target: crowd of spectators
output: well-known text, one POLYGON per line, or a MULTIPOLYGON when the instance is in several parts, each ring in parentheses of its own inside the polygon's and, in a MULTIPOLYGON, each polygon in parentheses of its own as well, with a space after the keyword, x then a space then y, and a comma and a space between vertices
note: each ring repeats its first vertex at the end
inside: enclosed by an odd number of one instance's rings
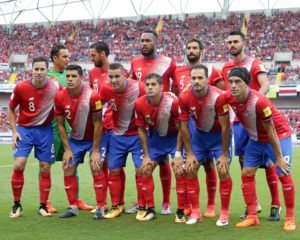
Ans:
POLYGON ((291 129, 293 134, 294 132, 300 139, 300 113, 299 109, 281 109, 281 111, 288 121, 291 129))
MULTIPOLYGON (((72 54, 72 61, 79 62, 88 62, 88 47, 90 43, 101 39, 109 43, 111 49, 116 61, 128 61, 139 54, 139 40, 140 32, 146 29, 155 29, 160 17, 155 18, 147 18, 136 21, 123 19, 117 19, 103 20, 96 24, 90 21, 82 22, 60 22, 53 25, 44 25, 34 24, 30 26, 22 24, 16 25, 12 25, 10 30, 5 26, 0 26, 0 47, 2 51, 0 58, 0 62, 7 62, 11 53, 28 54, 28 62, 32 60, 33 56, 42 55, 48 56, 51 48, 51 44, 58 42, 65 43, 72 54)), ((205 54, 203 60, 207 62, 216 61, 224 61, 227 59, 226 52, 224 45, 226 36, 229 31, 239 29, 244 21, 244 14, 240 13, 231 13, 226 20, 214 18, 209 18, 203 15, 193 16, 186 16, 184 20, 170 16, 163 17, 163 26, 159 40, 161 52, 173 58, 178 62, 184 61, 184 44, 187 39, 193 37, 199 37, 205 44, 205 54)), ((249 54, 260 58, 264 61, 268 60, 272 60, 275 51, 293 51, 294 59, 300 59, 300 24, 300 12, 274 12, 272 17, 268 17, 263 13, 251 13, 249 21, 247 25, 248 33, 248 46, 249 54)))
POLYGON ((0 132, 9 132, 10 130, 8 120, 7 112, 7 108, 4 108, 0 107, 0 132))

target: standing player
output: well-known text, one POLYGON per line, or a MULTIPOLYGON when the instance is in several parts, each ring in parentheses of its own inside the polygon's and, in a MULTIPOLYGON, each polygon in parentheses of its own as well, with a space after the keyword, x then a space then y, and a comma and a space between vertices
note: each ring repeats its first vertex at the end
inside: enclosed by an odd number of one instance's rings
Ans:
MULTIPOLYGON (((187 92, 182 93, 179 98, 179 118, 181 122, 181 131, 183 140, 187 155, 186 165, 187 181, 186 186, 187 190, 187 194, 192 206, 192 212, 186 224, 193 224, 202 219, 199 203, 199 185, 197 173, 200 166, 209 158, 215 158, 217 161, 218 172, 220 180, 221 213, 216 225, 219 226, 224 226, 229 224, 229 206, 232 187, 232 181, 229 172, 229 166, 230 158, 229 153, 230 134, 229 111, 228 105, 219 103, 219 98, 222 93, 220 89, 207 85, 208 69, 205 65, 194 65, 190 71, 190 80, 192 88, 189 88, 187 92), (190 117, 195 121, 196 127, 195 131, 191 136, 189 128, 189 123, 190 117)), ((182 164, 179 162, 174 168, 181 168, 182 164)))
POLYGON ((113 111, 113 121, 114 125, 113 132, 110 139, 108 156, 109 160, 109 174, 108 181, 112 204, 112 208, 110 212, 105 215, 105 218, 113 218, 119 216, 124 209, 124 206, 122 200, 124 188, 122 188, 122 179, 120 174, 121 170, 126 164, 126 160, 128 153, 132 153, 132 157, 136 170, 136 184, 139 203, 143 205, 141 196, 142 188, 142 178, 140 173, 140 169, 143 153, 138 134, 137 128, 134 121, 134 103, 137 98, 145 94, 144 85, 143 83, 132 80, 126 79, 124 67, 118 63, 110 63, 108 73, 109 83, 105 83, 100 90, 101 99, 104 104, 108 102, 113 111))
POLYGON ((145 205, 139 205, 139 209, 136 218, 141 221, 146 221, 154 219, 156 215, 154 208, 154 183, 152 174, 157 165, 162 161, 164 161, 170 153, 173 159, 175 155, 175 151, 177 151, 181 154, 181 134, 178 134, 178 102, 176 96, 172 93, 162 92, 163 88, 162 83, 162 77, 154 72, 146 76, 146 96, 141 97, 135 102, 136 124, 138 127, 138 131, 144 154, 141 170, 143 183, 142 186, 143 199, 145 205), (149 138, 147 138, 147 127, 150 126, 149 133, 149 138))
MULTIPOLYGON (((250 88, 258 91, 265 95, 269 90, 269 83, 264 65, 259 59, 250 57, 245 54, 244 49, 246 45, 245 36, 242 32, 238 31, 230 32, 227 40, 228 48, 231 56, 231 60, 226 63, 223 67, 222 72, 225 82, 227 91, 229 88, 228 75, 233 68, 237 66, 241 67, 245 67, 250 72, 251 78, 249 85, 250 88)), ((266 173, 266 177, 271 194, 272 198, 271 209, 269 219, 271 221, 278 221, 280 218, 280 202, 278 188, 278 177, 276 173, 276 169, 274 165, 270 161, 270 164, 266 162, 264 166, 266 173)), ((239 157, 240 164, 242 169, 243 163, 244 153, 249 140, 249 136, 247 132, 244 127, 240 124, 237 118, 234 124, 234 135, 235 151, 235 155, 239 157)), ((258 202, 257 205, 257 211, 259 212, 262 210, 258 202)), ((247 208, 245 213, 244 218, 247 214, 247 208)))
MULTIPOLYGON (((109 49, 108 45, 104 42, 95 42, 90 47, 90 55, 91 59, 94 63, 95 67, 89 72, 89 79, 90 85, 95 91, 99 93, 102 86, 105 82, 109 82, 108 77, 108 71, 109 63, 108 59, 109 53, 109 49)), ((109 146, 108 145, 111 134, 113 127, 112 110, 110 106, 109 107, 107 103, 103 105, 103 120, 102 141, 106 141, 106 144, 103 143, 102 146, 106 146, 101 149, 101 157, 106 158, 106 160, 103 166, 103 170, 106 175, 106 178, 108 178, 108 162, 107 155, 109 146)), ((125 180, 126 176, 123 167, 120 172, 122 188, 123 193, 121 197, 121 201, 124 205, 124 203, 125 180)))
MULTIPOLYGON (((190 68, 196 65, 201 64, 201 57, 204 50, 204 45, 199 39, 193 38, 188 40, 186 46, 186 58, 188 61, 187 65, 181 66, 177 66, 174 75, 174 79, 172 87, 173 91, 179 94, 184 91, 188 89, 190 85, 190 68)), ((206 210, 203 217, 215 217, 215 200, 217 179, 215 167, 214 163, 214 159, 211 158, 206 160, 204 164, 203 164, 206 175, 207 195, 208 197, 206 210)), ((219 71, 215 67, 211 66, 208 69, 208 84, 219 88, 225 91, 225 84, 219 71)), ((190 124, 190 133, 194 132, 195 125, 193 120, 190 124)))
MULTIPOLYGON (((68 49, 64 45, 60 44, 55 44, 52 48, 50 54, 51 61, 53 62, 53 66, 48 73, 48 77, 55 77, 56 79, 64 88, 67 87, 66 78, 66 68, 70 61, 70 55, 68 49)), ((64 147, 59 135, 56 119, 54 119, 52 123, 54 134, 55 161, 62 161, 63 156, 64 152, 64 147)), ((88 210, 92 209, 92 206, 87 205, 83 200, 78 198, 77 201, 78 208, 82 210, 88 210)), ((48 199, 47 205, 49 212, 57 212, 56 208, 53 208, 50 201, 48 199)), ((68 136, 70 135, 71 129, 67 121, 65 123, 68 136)), ((79 180, 79 176, 76 169, 77 182, 79 180)))
MULTIPOLYGON (((190 85, 190 68, 196 65, 201 64, 201 57, 203 53, 204 49, 204 45, 203 44, 199 39, 193 38, 189 40, 188 39, 186 46, 186 58, 188 62, 187 65, 179 66, 177 66, 175 71, 174 74, 174 80, 171 88, 175 90, 173 91, 179 94, 189 85, 190 85)), ((214 86, 215 86, 222 90, 225 90, 225 84, 223 78, 221 74, 215 67, 209 65, 208 70, 208 84, 214 86)))
POLYGON ((92 218, 96 220, 104 218, 104 208, 106 197, 106 180, 105 175, 102 170, 102 163, 99 150, 102 131, 102 126, 101 122, 102 114, 102 107, 99 95, 86 85, 82 85, 83 71, 81 67, 77 65, 69 65, 66 69, 67 87, 55 96, 55 110, 59 132, 65 151, 63 157, 64 183, 70 206, 67 211, 59 216, 61 218, 68 218, 78 215, 77 196, 78 192, 78 183, 76 179, 75 170, 82 161, 83 163, 86 152, 90 152, 90 166, 93 177, 97 204, 96 215, 92 218), (69 123, 72 129, 69 140, 65 126, 65 119, 69 123))
MULTIPOLYGON (((170 92, 170 80, 173 76, 176 66, 174 59, 158 54, 157 55, 158 36, 156 32, 151 30, 145 30, 142 34, 140 40, 140 49, 142 55, 133 59, 131 63, 131 72, 132 78, 145 83, 146 76, 150 73, 157 73, 162 77, 163 81, 163 91, 170 92)), ((170 165, 167 157, 166 160, 161 162, 159 165, 160 167, 160 176, 162 187, 163 193, 162 214, 171 214, 170 202, 171 180, 171 170, 170 165)), ((136 207, 127 212, 136 213, 136 207)))
POLYGON ((222 104, 227 103, 231 105, 237 116, 240 121, 249 133, 250 139, 245 151, 245 155, 242 172, 242 189, 245 202, 248 208, 248 216, 241 222, 236 225, 238 227, 247 227, 259 224, 256 208, 256 196, 255 177, 256 171, 265 161, 270 159, 277 167, 277 173, 282 184, 283 194, 286 207, 286 216, 283 229, 287 231, 292 231, 296 229, 294 213, 294 202, 295 194, 294 186, 290 170, 292 159, 292 154, 291 133, 287 121, 271 102, 262 94, 250 88, 251 76, 246 68, 236 67, 230 71, 228 76, 229 80, 230 91, 225 92, 221 99, 222 104))
POLYGON ((33 59, 32 72, 33 78, 21 82, 15 87, 9 103, 8 114, 9 121, 12 132, 14 155, 14 164, 11 182, 14 199, 14 205, 9 217, 13 218, 20 217, 23 211, 20 203, 22 190, 24 183, 24 177, 23 173, 27 162, 27 159, 33 147, 35 148, 35 156, 39 161, 40 176, 39 177, 40 199, 40 206, 38 213, 42 216, 51 216, 47 209, 46 204, 51 186, 51 181, 50 170, 51 164, 54 158, 53 139, 53 130, 51 125, 54 115, 53 109, 54 105, 54 96, 62 87, 55 80, 47 78, 48 68, 48 60, 42 57, 33 59), (18 105, 20 108, 19 113, 18 126, 16 126, 16 115, 15 110, 18 105))

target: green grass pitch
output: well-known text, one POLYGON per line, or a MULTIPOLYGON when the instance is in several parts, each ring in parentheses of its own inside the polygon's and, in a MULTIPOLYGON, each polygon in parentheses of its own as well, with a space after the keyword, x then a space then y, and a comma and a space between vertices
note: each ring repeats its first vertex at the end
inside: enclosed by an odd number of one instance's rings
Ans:
MULTIPOLYGON (((57 214, 50 218, 43 218, 37 215, 37 210, 39 205, 38 190, 38 162, 30 156, 25 173, 25 183, 22 196, 23 216, 17 219, 8 219, 12 204, 12 196, 10 182, 13 161, 11 145, 0 145, 0 239, 15 240, 40 239, 44 240, 51 239, 92 239, 103 240, 108 239, 112 240, 117 239, 128 240, 139 239, 144 240, 149 239, 153 240, 166 239, 192 239, 219 240, 223 239, 230 240, 240 239, 244 240, 265 239, 300 240, 300 226, 296 232, 284 232, 282 228, 285 209, 283 206, 282 219, 278 222, 268 222, 270 202, 270 196, 263 170, 259 170, 256 178, 258 198, 262 208, 260 219, 261 223, 259 226, 245 229, 238 229, 234 225, 239 221, 239 217, 245 208, 240 187, 240 171, 238 161, 234 159, 230 169, 233 180, 233 189, 230 208, 230 226, 219 228, 215 226, 216 219, 206 219, 201 223, 193 225, 179 224, 174 224, 174 214, 167 216, 160 215, 161 205, 161 187, 158 175, 158 168, 155 172, 155 197, 158 215, 156 220, 149 222, 137 222, 134 215, 128 215, 124 214, 116 219, 96 221, 91 220, 92 214, 87 211, 81 211, 79 216, 71 219, 59 219, 57 214)), ((64 190, 61 164, 57 163, 52 168, 52 186, 50 199, 61 214, 67 206, 67 198, 64 190)), ((80 179, 80 196, 89 204, 95 203, 91 174, 87 162, 79 167, 80 179)), ((296 188, 296 217, 300 222, 300 205, 297 197, 300 184, 300 148, 294 148, 293 165, 292 171, 296 188)), ((136 198, 133 163, 129 160, 126 171, 127 176, 126 195, 126 207, 129 208, 136 198)), ((200 186, 200 202, 202 211, 205 211, 206 199, 205 176, 202 167, 199 172, 200 186)), ((176 210, 175 182, 173 178, 172 187, 171 203, 173 214, 176 210)), ((219 209, 219 194, 217 193, 216 201, 217 213, 219 209)), ((281 194, 281 200, 283 205, 283 199, 281 194)))

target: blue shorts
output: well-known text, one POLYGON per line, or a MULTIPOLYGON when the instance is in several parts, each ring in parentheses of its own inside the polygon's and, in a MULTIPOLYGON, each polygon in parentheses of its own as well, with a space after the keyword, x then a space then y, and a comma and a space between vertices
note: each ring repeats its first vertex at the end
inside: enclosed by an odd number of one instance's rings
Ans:
POLYGON ((157 162, 158 164, 166 162, 168 154, 170 154, 173 159, 175 154, 176 149, 177 139, 177 134, 175 135, 171 135, 162 137, 158 135, 156 131, 153 131, 148 139, 148 144, 150 159, 153 161, 157 162))
MULTIPOLYGON (((220 156, 221 156, 222 152, 222 135, 221 131, 217 132, 204 132, 197 129, 193 133, 191 141, 192 149, 192 150, 199 163, 204 164, 207 160, 208 159, 213 158, 217 161, 220 156)), ((228 154, 230 162, 231 162, 231 153, 230 148, 229 146, 228 153, 228 154)))
POLYGON ((110 140, 109 145, 110 145, 108 153, 109 161, 109 169, 114 169, 124 167, 126 166, 126 160, 129 152, 133 153, 132 154, 132 158, 136 169, 141 167, 143 156, 143 151, 142 147, 140 143, 140 140, 138 135, 127 136, 121 135, 116 135, 112 134, 110 140))
POLYGON ((233 130, 234 132, 234 136, 235 152, 235 156, 244 156, 247 145, 249 141, 249 134, 247 131, 240 122, 234 122, 233 130))
POLYGON ((20 135, 22 140, 17 142, 17 148, 13 155, 14 158, 23 157, 28 157, 33 147, 35 151, 34 155, 39 161, 52 163, 54 160, 54 146, 53 129, 51 124, 44 126, 24 127, 20 125, 17 125, 17 131, 20 135))
MULTIPOLYGON (((244 167, 257 167, 261 165, 265 165, 266 166, 268 165, 270 160, 275 164, 276 162, 276 158, 272 147, 271 144, 261 143, 250 139, 245 152, 244 159, 244 167)), ((282 153, 284 158, 285 158, 287 163, 291 164, 292 162, 292 148, 291 137, 289 137, 280 140, 280 144, 282 153)), ((278 167, 277 169, 277 173, 279 174, 283 174, 283 173, 278 167)))
POLYGON ((112 132, 110 129, 107 133, 103 134, 101 139, 100 146, 100 154, 102 162, 104 162, 104 159, 105 161, 107 154, 108 156, 109 145, 109 141, 112 134, 112 132))
MULTIPOLYGON (((69 142, 74 158, 74 161, 76 165, 81 164, 79 163, 84 163, 84 159, 86 152, 92 153, 93 144, 93 140, 77 140, 73 138, 70 137, 69 142)), ((106 148, 107 150, 109 136, 106 134, 104 134, 101 139, 100 146, 100 156, 102 163, 105 159, 106 155, 106 148)))

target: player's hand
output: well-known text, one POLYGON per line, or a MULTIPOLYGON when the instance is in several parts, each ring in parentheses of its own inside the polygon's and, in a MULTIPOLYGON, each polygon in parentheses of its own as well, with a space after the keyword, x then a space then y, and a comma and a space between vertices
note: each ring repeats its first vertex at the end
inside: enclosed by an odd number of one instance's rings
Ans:
POLYGON ((181 91, 185 93, 186 91, 187 93, 187 91, 191 85, 189 82, 188 85, 181 91))
POLYGON ((72 165, 75 165, 74 158, 73 154, 71 150, 65 150, 63 157, 62 163, 63 167, 64 171, 65 170, 69 169, 72 165))
POLYGON ((182 157, 174 157, 174 158, 171 164, 173 168, 174 172, 176 176, 182 176, 185 172, 185 170, 183 166, 184 166, 183 159, 182 157))
POLYGON ((22 141, 20 134, 17 132, 16 132, 12 134, 12 146, 13 150, 16 150, 17 148, 17 141, 22 141))
POLYGON ((222 155, 218 158, 218 166, 219 170, 222 175, 229 175, 229 161, 228 156, 222 155))
POLYGON ((192 154, 193 155, 188 155, 187 157, 186 164, 186 168, 187 172, 192 172, 190 173, 196 174, 197 172, 198 167, 198 163, 196 157, 192 154))
POLYGON ((276 166, 281 169, 284 174, 287 175, 288 175, 289 167, 290 167, 288 163, 286 162, 285 158, 281 157, 277 157, 276 160, 276 166))
POLYGON ((94 151, 91 153, 90 160, 90 165, 92 170, 95 171, 100 171, 102 168, 103 163, 102 162, 100 157, 100 153, 98 151, 94 151))
POLYGON ((153 167, 153 164, 150 158, 146 156, 144 156, 143 159, 141 167, 141 173, 144 175, 149 175, 149 171, 151 171, 153 167))

